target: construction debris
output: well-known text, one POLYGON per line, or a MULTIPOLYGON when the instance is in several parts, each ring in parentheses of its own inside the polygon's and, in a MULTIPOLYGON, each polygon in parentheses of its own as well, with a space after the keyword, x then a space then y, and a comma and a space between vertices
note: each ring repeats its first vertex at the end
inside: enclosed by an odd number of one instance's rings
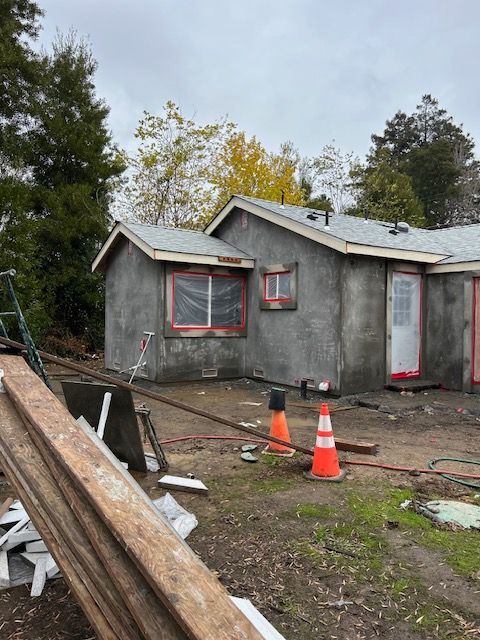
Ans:
MULTIPOLYGON (((309 456, 313 456, 313 450, 296 444, 283 441, 271 435, 267 435, 256 428, 243 423, 238 424, 232 420, 216 415, 197 407, 192 406, 169 397, 106 375, 78 364, 41 351, 40 355, 43 360, 74 370, 84 375, 90 376, 104 382, 155 400, 224 425, 279 444, 290 447, 309 456)), ((336 439, 337 450, 344 451, 350 451, 366 455, 378 455, 378 444, 354 442, 336 439)), ((8 347, 19 350, 25 349, 25 345, 0 336, 0 343, 8 347)))
POLYGON ((165 475, 158 481, 158 485, 163 488, 201 494, 208 495, 208 489, 202 481, 194 478, 188 478, 177 476, 165 475))
POLYGON ((0 463, 69 586, 90 621, 99 640, 151 640, 161 638, 168 640, 261 640, 262 636, 253 625, 235 606, 218 580, 169 526, 147 496, 93 431, 82 428, 21 358, 1 354, 0 367, 4 369, 4 385, 8 395, 0 394, 0 463))
POLYGON ((248 451, 247 452, 243 452, 240 456, 242 460, 250 463, 254 463, 258 462, 258 458, 257 458, 248 451))
POLYGON ((168 492, 166 495, 153 501, 153 503, 163 516, 165 516, 177 533, 184 539, 198 526, 198 521, 194 514, 187 512, 168 492))

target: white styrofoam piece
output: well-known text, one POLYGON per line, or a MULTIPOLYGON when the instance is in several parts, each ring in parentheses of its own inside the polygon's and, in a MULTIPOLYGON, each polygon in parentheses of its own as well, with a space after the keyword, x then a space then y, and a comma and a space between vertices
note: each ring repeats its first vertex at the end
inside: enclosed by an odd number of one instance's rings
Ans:
POLYGON ((59 569, 55 561, 52 556, 48 553, 49 557, 47 560, 46 566, 46 570, 47 578, 51 578, 55 576, 55 575, 59 573, 59 569))
POLYGON ((10 536, 19 531, 24 527, 25 527, 29 520, 29 518, 27 514, 24 518, 20 520, 9 530, 0 538, 0 547, 8 540, 10 536))
POLYGON ((36 565, 38 561, 44 558, 48 561, 51 557, 49 553, 48 552, 42 553, 34 553, 24 552, 20 554, 22 558, 28 562, 33 565, 36 565))
POLYGON ((26 543, 25 548, 27 553, 39 553, 48 552, 48 549, 43 541, 44 540, 39 539, 39 540, 31 542, 26 543))
POLYGON ((47 563, 47 558, 42 558, 36 563, 34 572, 33 577, 30 595, 32 597, 36 597, 40 596, 44 588, 47 577, 46 569, 47 563))
POLYGON ((257 609, 251 602, 250 600, 231 596, 229 597, 239 609, 248 619, 262 636, 266 640, 286 640, 257 609))
POLYGON ((27 514, 24 509, 13 509, 4 514, 0 519, 0 526, 15 523, 23 519, 27 514))
POLYGON ((3 550, 0 553, 0 588, 6 588, 10 587, 10 579, 8 561, 7 551, 3 550))
POLYGON ((158 482, 159 485, 165 487, 173 489, 180 487, 185 487, 185 489, 191 488, 196 490, 208 492, 208 489, 205 485, 201 480, 182 477, 177 476, 165 475, 158 482))
POLYGON ((8 542, 11 544, 18 544, 40 540, 41 538, 37 531, 33 530, 24 529, 24 530, 14 533, 9 536, 8 542))
POLYGON ((19 500, 14 500, 14 501, 11 506, 10 504, 10 509, 19 509, 24 510, 24 508, 22 504, 19 500))

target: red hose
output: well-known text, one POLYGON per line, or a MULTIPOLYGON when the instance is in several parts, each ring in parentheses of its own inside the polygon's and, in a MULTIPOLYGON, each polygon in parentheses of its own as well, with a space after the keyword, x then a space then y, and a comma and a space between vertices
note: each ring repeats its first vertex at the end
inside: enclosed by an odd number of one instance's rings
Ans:
MULTIPOLYGON (((345 464, 364 466, 402 472, 416 472, 436 475, 447 474, 465 478, 480 479, 480 474, 471 474, 447 470, 411 467, 357 460, 346 460, 345 464)), ((183 441, 203 439, 208 440, 229 440, 253 442, 259 444, 268 444, 268 440, 261 440, 253 438, 238 436, 204 435, 189 435, 166 440, 162 440, 160 444, 164 445, 183 441)))

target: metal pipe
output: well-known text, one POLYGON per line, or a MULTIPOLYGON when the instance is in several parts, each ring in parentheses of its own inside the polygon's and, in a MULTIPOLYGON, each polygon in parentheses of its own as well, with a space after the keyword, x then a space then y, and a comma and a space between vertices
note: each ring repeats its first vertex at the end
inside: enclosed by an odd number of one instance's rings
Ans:
MULTIPOLYGON (((258 429, 237 423, 225 417, 216 415, 196 407, 181 402, 174 399, 127 382, 101 373, 78 364, 42 351, 39 351, 43 360, 77 371, 82 374, 105 382, 177 408, 249 434, 283 445, 310 456, 313 456, 313 449, 294 444, 264 433, 258 429)), ((376 444, 343 442, 337 438, 336 445, 338 450, 351 451, 368 455, 376 455, 377 449, 376 444)), ((26 349, 23 344, 1 337, 0 344, 20 351, 26 349)))

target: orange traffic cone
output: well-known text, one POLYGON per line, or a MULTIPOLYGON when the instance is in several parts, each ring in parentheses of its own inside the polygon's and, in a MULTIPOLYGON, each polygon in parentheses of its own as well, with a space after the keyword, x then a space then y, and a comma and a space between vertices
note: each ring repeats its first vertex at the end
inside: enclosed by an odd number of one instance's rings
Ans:
MULTIPOLYGON (((281 389, 273 388, 271 392, 269 407, 272 411, 272 417, 270 431, 270 435, 289 443, 291 442, 285 412, 285 391, 281 389)), ((284 457, 293 457, 294 450, 286 446, 270 441, 262 453, 284 457)))
POLYGON ((315 480, 334 481, 339 482, 343 480, 346 474, 345 469, 341 469, 339 464, 331 423, 330 416, 327 403, 322 403, 321 408, 313 459, 312 469, 308 472, 304 472, 304 476, 308 479, 315 480))

